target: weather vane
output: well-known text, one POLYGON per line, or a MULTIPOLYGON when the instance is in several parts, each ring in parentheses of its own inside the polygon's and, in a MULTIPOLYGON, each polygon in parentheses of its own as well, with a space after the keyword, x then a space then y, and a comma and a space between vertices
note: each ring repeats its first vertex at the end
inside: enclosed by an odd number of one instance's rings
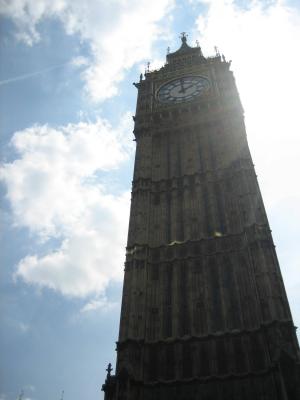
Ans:
POLYGON ((180 37, 182 40, 187 38, 188 36, 186 32, 183 32, 179 35, 182 35, 180 37))

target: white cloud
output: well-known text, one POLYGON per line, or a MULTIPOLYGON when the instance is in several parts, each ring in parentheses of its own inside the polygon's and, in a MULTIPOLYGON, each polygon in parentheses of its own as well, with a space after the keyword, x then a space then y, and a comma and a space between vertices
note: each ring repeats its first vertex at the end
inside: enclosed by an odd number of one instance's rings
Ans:
POLYGON ((117 94, 117 85, 124 77, 125 72, 135 64, 150 57, 152 46, 155 41, 166 28, 166 21, 163 27, 158 24, 171 8, 174 0, 132 0, 128 1, 120 0, 109 1, 101 0, 92 0, 85 2, 78 0, 25 0, 14 0, 7 2, 2 0, 0 4, 0 12, 13 20, 17 28, 17 37, 29 45, 33 44, 40 40, 40 35, 38 31, 38 24, 47 18, 55 18, 60 20, 63 24, 67 33, 79 35, 80 39, 88 43, 91 50, 90 64, 82 74, 82 76, 86 83, 86 90, 91 99, 95 101, 102 101, 117 94))
POLYGON ((83 313, 98 311, 102 311, 107 312, 119 306, 119 303, 115 302, 107 301, 109 300, 105 297, 101 297, 103 298, 96 298, 91 300, 87 303, 81 308, 80 312, 83 313))
POLYGON ((85 66, 89 63, 88 58, 81 56, 80 56, 73 58, 73 59, 71 63, 76 67, 80 67, 85 66))
POLYGON ((299 300, 300 287, 299 272, 300 267, 296 239, 299 228, 297 222, 300 218, 300 187, 297 183, 299 180, 300 158, 299 111, 300 73, 300 10, 289 6, 287 1, 274 1, 270 2, 248 1, 246 7, 237 6, 237 2, 230 0, 207 0, 198 2, 207 5, 207 12, 200 15, 197 20, 198 35, 201 34, 201 45, 207 54, 211 54, 214 46, 218 46, 228 59, 232 59, 232 66, 245 111, 248 139, 266 206, 277 241, 281 243, 278 250, 287 287, 294 303, 296 296, 299 300))
POLYGON ((105 173, 113 168, 118 168, 129 156, 132 147, 127 147, 130 120, 127 113, 115 130, 107 122, 99 119, 94 123, 86 123, 72 124, 57 128, 46 126, 35 126, 14 134, 11 144, 19 154, 19 158, 2 166, 0 176, 7 186, 7 196, 10 201, 15 225, 26 227, 43 242, 55 238, 59 245, 53 246, 44 254, 33 254, 21 259, 14 277, 21 278, 26 282, 58 291, 65 295, 82 297, 92 293, 103 293, 110 280, 121 279, 124 259, 124 248, 128 223, 129 193, 123 193, 116 195, 110 193, 104 183, 105 173))

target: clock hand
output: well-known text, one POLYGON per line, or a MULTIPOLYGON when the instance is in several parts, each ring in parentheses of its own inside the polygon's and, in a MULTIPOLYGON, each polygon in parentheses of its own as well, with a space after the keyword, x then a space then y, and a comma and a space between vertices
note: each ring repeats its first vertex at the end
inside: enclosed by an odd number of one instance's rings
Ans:
POLYGON ((183 93, 190 88, 196 85, 193 83, 186 87, 184 87, 182 81, 180 81, 181 83, 181 91, 180 89, 179 93, 183 93))
POLYGON ((184 92, 185 91, 194 86, 194 84, 192 84, 184 88, 184 92))
POLYGON ((181 88, 179 92, 180 93, 184 93, 185 91, 185 89, 183 85, 183 79, 180 79, 181 88))

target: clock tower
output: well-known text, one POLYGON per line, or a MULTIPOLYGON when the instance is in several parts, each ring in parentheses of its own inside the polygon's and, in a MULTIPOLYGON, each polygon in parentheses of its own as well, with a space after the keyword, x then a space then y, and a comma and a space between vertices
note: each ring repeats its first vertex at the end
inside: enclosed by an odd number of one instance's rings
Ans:
POLYGON ((109 364, 107 378, 103 386, 106 400, 300 400, 299 375, 299 349, 294 326, 267 218, 247 142, 243 111, 230 65, 223 56, 204 57, 200 47, 190 47, 187 43, 186 35, 182 33, 180 50, 168 54, 166 63, 159 71, 147 71, 136 84, 138 95, 134 132, 136 143, 136 150, 122 304, 115 376, 109 364))

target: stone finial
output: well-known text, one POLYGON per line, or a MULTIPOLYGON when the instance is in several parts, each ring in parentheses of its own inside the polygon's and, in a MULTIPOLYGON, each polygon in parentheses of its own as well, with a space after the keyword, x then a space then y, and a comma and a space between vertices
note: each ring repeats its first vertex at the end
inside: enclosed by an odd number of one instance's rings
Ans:
POLYGON ((107 374, 107 378, 108 380, 111 376, 111 373, 113 369, 111 365, 111 363, 109 363, 107 369, 106 368, 107 374))

